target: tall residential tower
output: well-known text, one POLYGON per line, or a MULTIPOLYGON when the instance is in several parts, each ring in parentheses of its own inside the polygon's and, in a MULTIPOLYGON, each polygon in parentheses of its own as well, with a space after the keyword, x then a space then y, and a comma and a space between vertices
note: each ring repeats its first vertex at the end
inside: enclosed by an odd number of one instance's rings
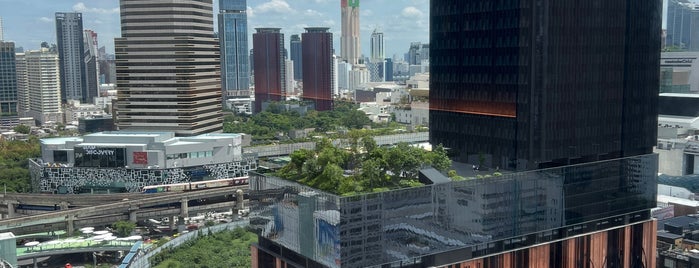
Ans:
POLYGON ((247 9, 246 0, 219 0, 218 29, 221 52, 221 75, 223 95, 224 102, 229 98, 242 97, 250 97, 250 70, 248 52, 247 15, 246 10, 247 9))
POLYGON ((333 42, 332 33, 328 32, 329 28, 319 27, 306 28, 306 33, 302 34, 303 42, 303 94, 302 96, 304 100, 313 102, 317 111, 326 111, 331 109, 333 100, 332 96, 333 92, 333 52, 332 48, 333 42))
POLYGON ((284 37, 279 28, 256 28, 257 32, 253 34, 253 46, 255 93, 255 102, 254 113, 263 112, 264 104, 271 101, 283 101, 286 95, 286 78, 284 44, 284 37))
POLYGON ((117 127, 121 130, 154 131, 173 131, 179 136, 192 136, 206 133, 222 131, 222 109, 219 41, 213 36, 213 9, 212 0, 120 0, 121 24, 122 37, 115 40, 118 100, 116 110, 117 127))
POLYGON ((88 97, 86 81, 86 72, 83 59, 84 47, 82 13, 72 12, 55 12, 57 43, 60 63, 61 87, 61 101, 64 103, 70 100, 78 100, 84 103, 88 101, 88 97))
POLYGON ((361 53, 360 40, 360 20, 359 8, 360 0, 341 0, 341 57, 349 63, 352 64, 358 64, 361 53))

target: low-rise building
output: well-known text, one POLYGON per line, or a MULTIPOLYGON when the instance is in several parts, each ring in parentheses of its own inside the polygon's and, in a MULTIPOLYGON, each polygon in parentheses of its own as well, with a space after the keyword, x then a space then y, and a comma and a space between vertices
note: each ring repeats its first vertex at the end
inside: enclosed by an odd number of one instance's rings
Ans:
POLYGON ((243 157, 241 148, 242 134, 206 134, 190 137, 177 137, 171 132, 102 132, 78 137, 41 139, 42 158, 30 161, 30 168, 34 192, 65 193, 73 193, 103 191, 139 192, 144 186, 228 178, 246 175, 248 170, 256 169, 256 159, 252 157, 243 157))

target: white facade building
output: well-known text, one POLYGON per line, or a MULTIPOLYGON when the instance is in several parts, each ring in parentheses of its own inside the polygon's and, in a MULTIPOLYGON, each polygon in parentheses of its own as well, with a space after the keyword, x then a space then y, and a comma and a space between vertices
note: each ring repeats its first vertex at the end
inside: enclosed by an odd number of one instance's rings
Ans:
POLYGON ((51 122, 58 123, 63 123, 63 114, 61 108, 59 61, 58 53, 50 52, 48 48, 42 48, 41 50, 29 51, 25 52, 27 87, 29 110, 27 115, 33 117, 41 125, 51 122))

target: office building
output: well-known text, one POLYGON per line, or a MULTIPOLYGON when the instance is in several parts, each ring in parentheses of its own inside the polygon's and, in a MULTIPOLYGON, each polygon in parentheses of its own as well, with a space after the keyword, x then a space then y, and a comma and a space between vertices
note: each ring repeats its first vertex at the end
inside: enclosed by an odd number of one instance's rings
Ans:
POLYGON ((382 61, 383 61, 385 57, 384 38, 384 34, 378 29, 374 29, 374 30, 371 36, 371 61, 377 62, 382 61))
POLYGON ((384 64, 385 79, 384 80, 388 82, 393 81, 394 81, 393 75, 394 69, 393 64, 393 60, 390 58, 386 58, 384 64))
POLYGON ((100 80, 99 75, 100 73, 98 60, 99 56, 97 33, 91 30, 85 30, 83 39, 84 41, 84 49, 83 58, 85 67, 85 77, 84 77, 86 88, 86 95, 84 103, 93 103, 94 99, 99 96, 99 90, 100 80))
POLYGON ((260 195, 251 205, 252 222, 261 230, 258 242, 252 247, 253 267, 285 266, 316 267, 496 267, 500 268, 619 267, 656 267, 656 224, 649 211, 656 206, 657 155, 651 153, 656 140, 661 13, 661 1, 608 1, 590 2, 570 0, 519 1, 497 4, 491 1, 431 0, 430 5, 430 140, 432 144, 443 144, 472 169, 461 171, 471 179, 453 182, 437 171, 423 170, 419 177, 428 185, 377 193, 337 196, 291 182, 262 175, 251 176, 251 196, 260 195))
POLYGON ((285 79, 285 87, 287 90, 287 96, 291 96, 296 94, 295 89, 295 80, 293 79, 293 75, 295 70, 293 61, 289 59, 285 60, 285 72, 286 70, 285 79))
POLYGON ((0 19, 0 41, 3 41, 4 39, 4 35, 3 20, 1 16, 0 19))
POLYGON ((302 98, 313 103, 317 111, 326 111, 331 109, 333 100, 332 96, 333 54, 333 42, 332 33, 328 31, 330 28, 320 27, 310 27, 302 34, 303 42, 303 93, 302 98))
POLYGON ((360 0, 341 0, 341 57, 349 63, 352 64, 358 64, 361 53, 360 40, 361 39, 360 32, 360 23, 359 21, 360 17, 359 10, 360 0))
POLYGON ((284 37, 279 28, 256 28, 257 32, 253 34, 253 45, 255 93, 255 101, 254 114, 263 111, 263 104, 274 101, 283 101, 286 95, 286 78, 284 55, 284 37))
POLYGON ((699 10, 697 10, 697 4, 684 0, 669 0, 667 8, 667 26, 665 45, 677 49, 695 51, 699 51, 699 10))
POLYGON ((293 79, 297 81, 302 81, 303 77, 302 59, 302 40, 299 35, 292 35, 290 39, 290 58, 293 62, 294 68, 294 74, 293 79))
POLYGON ((221 77, 224 101, 229 99, 238 97, 249 98, 251 94, 250 89, 250 70, 248 54, 247 13, 246 14, 247 7, 246 0, 219 0, 218 29, 219 39, 221 51, 221 77))
POLYGON ((13 42, 6 42, 0 41, 0 129, 10 129, 18 124, 19 124, 18 109, 18 90, 16 70, 15 45, 13 42))
POLYGON ((86 73, 83 55, 85 50, 84 45, 84 35, 83 28, 82 13, 72 12, 57 12, 55 15, 57 42, 60 62, 61 90, 61 102, 65 103, 69 100, 78 100, 85 103, 89 102, 85 77, 86 73))
POLYGON ((116 124, 119 130, 150 131, 173 131, 179 136, 192 136, 206 133, 219 132, 223 129, 219 41, 213 37, 213 5, 211 0, 120 0, 121 24, 121 38, 115 38, 118 100, 116 106, 116 124))
POLYGON ((58 53, 51 51, 47 48, 42 48, 39 50, 24 52, 24 60, 26 63, 26 91, 22 95, 27 94, 29 107, 26 115, 32 117, 38 125, 50 125, 59 123, 63 123, 63 116, 61 106, 60 62, 58 53))
POLYGON ((202 181, 238 177, 247 175, 247 171, 256 168, 256 159, 243 157, 242 152, 242 134, 213 133, 187 137, 176 137, 174 132, 122 132, 116 131, 96 133, 75 137, 41 139, 41 158, 30 160, 29 168, 32 172, 33 190, 44 193, 88 193, 141 192, 143 186, 202 181))
POLYGON ((341 92, 345 92, 349 91, 350 87, 350 73, 352 69, 352 65, 341 59, 340 58, 337 67, 338 71, 337 72, 337 77, 338 90, 341 92))
POLYGON ((699 93, 699 52, 693 52, 684 51, 680 52, 661 52, 660 69, 660 93, 699 93))

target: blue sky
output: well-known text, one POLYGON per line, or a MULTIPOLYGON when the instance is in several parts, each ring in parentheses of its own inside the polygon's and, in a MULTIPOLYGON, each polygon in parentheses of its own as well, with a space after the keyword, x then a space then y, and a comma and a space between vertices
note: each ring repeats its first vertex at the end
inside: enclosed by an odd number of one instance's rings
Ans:
MULTIPOLYGON (((0 15, 3 19, 5 41, 12 41, 26 49, 37 49, 42 41, 56 43, 54 13, 59 12, 77 11, 83 13, 83 29, 91 29, 98 33, 100 46, 106 46, 109 53, 113 53, 113 38, 120 36, 118 0, 0 0, 0 15)), ((363 0, 360 7, 362 38, 362 50, 366 56, 369 52, 369 41, 371 33, 376 26, 383 30, 385 37, 386 56, 390 57, 396 54, 400 56, 408 50, 410 42, 429 42, 429 0, 363 0)), ((313 26, 330 27, 334 35, 335 47, 339 55, 340 21, 340 0, 248 0, 249 34, 257 27, 280 27, 285 34, 287 48, 290 34, 302 33, 304 27, 313 26)), ((214 0, 215 7, 214 14, 218 13, 218 0, 214 0)))

